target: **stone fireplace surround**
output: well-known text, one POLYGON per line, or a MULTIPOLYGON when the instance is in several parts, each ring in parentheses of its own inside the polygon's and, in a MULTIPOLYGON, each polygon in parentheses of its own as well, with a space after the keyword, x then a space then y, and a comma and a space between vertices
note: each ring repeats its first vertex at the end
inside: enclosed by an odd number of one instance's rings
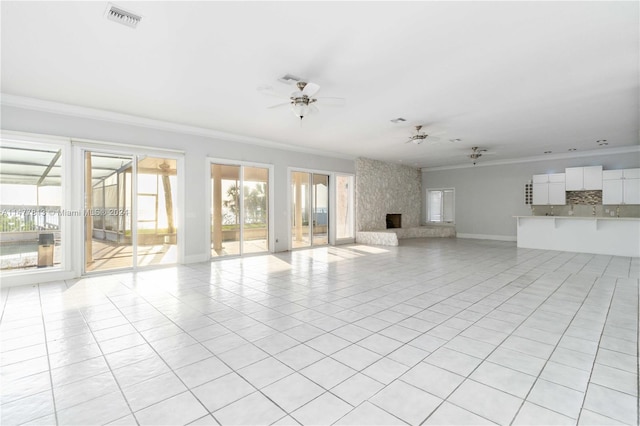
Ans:
POLYGON ((421 173, 418 169, 403 165, 362 158, 357 158, 356 163, 356 230, 356 242, 364 244, 392 245, 398 246, 398 239, 407 238, 432 237, 455 237, 455 228, 451 226, 420 226, 422 196, 421 185, 421 173), (401 214, 401 227, 387 229, 387 214, 401 214))

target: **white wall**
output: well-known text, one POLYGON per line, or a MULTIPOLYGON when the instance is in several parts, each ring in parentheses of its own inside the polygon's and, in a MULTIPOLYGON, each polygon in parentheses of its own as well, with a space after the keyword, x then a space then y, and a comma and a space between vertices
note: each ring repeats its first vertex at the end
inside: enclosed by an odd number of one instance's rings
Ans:
POLYGON ((274 196, 275 206, 274 219, 275 237, 278 241, 275 245, 275 251, 287 250, 287 231, 289 224, 287 198, 287 167, 307 168, 334 172, 355 173, 354 160, 312 154, 213 138, 103 120, 78 117, 3 105, 1 111, 1 125, 3 130, 17 131, 125 144, 139 145, 169 149, 179 149, 185 151, 185 170, 186 182, 185 205, 182 211, 186 213, 186 228, 181 236, 185 239, 185 260, 190 261, 205 260, 208 256, 206 226, 209 220, 205 203, 206 182, 205 177, 207 172, 206 157, 241 161, 274 164, 274 196))
POLYGON ((513 215, 531 215, 531 207, 524 204, 524 185, 529 182, 534 174, 564 173, 564 168, 597 165, 602 165, 605 170, 640 167, 640 152, 613 154, 574 158, 535 161, 504 165, 484 166, 479 164, 474 167, 430 171, 422 170, 422 220, 426 221, 425 198, 427 188, 455 188, 455 217, 456 233, 465 235, 488 236, 516 241, 516 224, 513 215))

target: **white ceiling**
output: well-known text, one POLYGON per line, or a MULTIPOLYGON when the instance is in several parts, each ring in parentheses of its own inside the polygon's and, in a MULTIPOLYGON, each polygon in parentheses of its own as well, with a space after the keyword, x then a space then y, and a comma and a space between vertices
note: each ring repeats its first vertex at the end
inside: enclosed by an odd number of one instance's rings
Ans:
POLYGON ((548 150, 558 153, 599 149, 595 140, 607 139, 610 147, 639 145, 639 2, 117 2, 121 6, 144 16, 137 30, 104 19, 107 2, 2 2, 2 92, 141 116, 353 156, 361 156, 428 167, 466 163, 472 145, 489 149, 491 161, 539 155, 548 150), (346 107, 327 107, 300 122, 286 109, 266 109, 279 100, 257 92, 258 86, 270 85, 285 94, 294 90, 276 80, 288 72, 321 85, 319 96, 346 97, 346 107), (417 145, 405 143, 415 124, 446 131, 440 142, 417 145), (392 124, 391 118, 406 117, 406 124, 392 124))

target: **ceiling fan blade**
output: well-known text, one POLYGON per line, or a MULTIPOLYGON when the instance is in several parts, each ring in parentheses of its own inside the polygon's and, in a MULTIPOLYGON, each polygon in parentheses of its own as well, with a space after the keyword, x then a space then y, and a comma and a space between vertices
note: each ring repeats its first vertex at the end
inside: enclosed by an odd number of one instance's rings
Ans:
POLYGON ((268 86, 259 86, 257 89, 258 92, 264 95, 269 96, 275 97, 283 99, 289 99, 289 96, 286 95, 278 92, 271 86, 266 85, 268 86))
POLYGON ((335 97, 318 97, 318 102, 319 102, 324 106, 343 106, 347 103, 345 98, 335 97))
POLYGON ((318 84, 313 83, 309 82, 310 83, 307 83, 302 91, 303 94, 306 95, 310 97, 312 96, 319 91, 320 87, 318 84))
POLYGON ((316 105, 312 104, 309 105, 308 113, 311 114, 311 113, 316 114, 320 112, 316 105))
POLYGON ((285 102, 283 103, 276 104, 268 107, 266 108, 271 109, 282 107, 285 106, 292 104, 289 102, 285 102))
POLYGON ((433 136, 430 135, 432 134, 429 134, 426 139, 427 142, 437 142, 441 140, 441 138, 433 136))

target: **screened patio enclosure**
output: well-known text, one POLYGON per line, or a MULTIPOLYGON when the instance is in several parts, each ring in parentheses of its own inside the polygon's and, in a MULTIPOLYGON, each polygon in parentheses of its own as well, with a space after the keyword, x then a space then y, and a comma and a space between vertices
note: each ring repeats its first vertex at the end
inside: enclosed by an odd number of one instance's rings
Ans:
POLYGON ((0 149, 0 270, 22 270, 36 268, 47 268, 58 267, 62 260, 62 248, 61 231, 60 211, 62 203, 62 151, 59 147, 42 144, 31 146, 15 146, 3 144, 0 149))

